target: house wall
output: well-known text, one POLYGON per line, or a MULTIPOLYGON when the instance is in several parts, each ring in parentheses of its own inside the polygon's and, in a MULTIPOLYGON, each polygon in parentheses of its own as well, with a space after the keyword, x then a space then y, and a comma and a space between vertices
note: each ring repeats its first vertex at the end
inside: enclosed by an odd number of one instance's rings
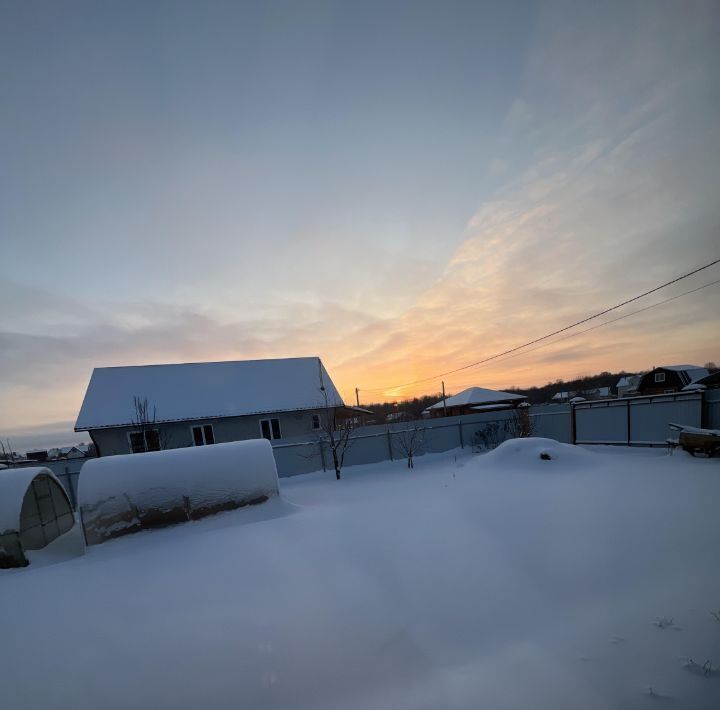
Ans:
POLYGON ((645 395, 663 394, 672 391, 679 391, 687 383, 677 371, 658 368, 642 376, 637 388, 639 393, 645 395), (665 372, 665 381, 661 383, 655 383, 655 374, 660 372, 665 372))
MULTIPOLYGON (((447 406, 447 416, 450 417, 470 415, 476 414, 478 413, 473 407, 482 405, 474 404, 465 404, 467 405, 447 406)), ((437 418, 445 416, 445 408, 441 408, 430 410, 430 418, 437 418)), ((488 404, 512 404, 512 402, 508 403, 504 402, 493 402, 488 404)))
MULTIPOLYGON (((220 443, 261 438, 260 419, 279 418, 282 439, 317 434, 318 430, 312 429, 312 415, 321 414, 322 409, 293 412, 210 419, 203 419, 157 424, 164 447, 169 449, 193 446, 192 431, 193 426, 209 424, 213 426, 215 442, 220 443)), ((133 431, 137 431, 137 427, 127 426, 121 427, 92 430, 91 434, 99 449, 99 456, 119 455, 131 453, 128 434, 133 431)))

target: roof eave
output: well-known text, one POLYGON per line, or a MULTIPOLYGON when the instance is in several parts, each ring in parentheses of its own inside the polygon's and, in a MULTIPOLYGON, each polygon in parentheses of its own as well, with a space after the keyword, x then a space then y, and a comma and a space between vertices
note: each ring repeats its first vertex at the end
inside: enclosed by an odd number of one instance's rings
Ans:
MULTIPOLYGON (((166 419, 157 419, 144 425, 173 423, 180 422, 230 418, 236 418, 269 414, 320 410, 324 409, 324 405, 320 404, 316 406, 312 406, 283 409, 260 410, 251 412, 231 414, 227 413, 208 415, 204 415, 166 419)), ((137 422, 129 421, 130 422, 96 425, 87 425, 81 426, 75 425, 74 432, 88 432, 92 430, 120 428, 138 426, 137 422)), ((358 409, 353 407, 347 407, 343 402, 328 405, 332 408, 339 408, 358 409)), ((369 410, 357 410, 371 413, 369 410)))

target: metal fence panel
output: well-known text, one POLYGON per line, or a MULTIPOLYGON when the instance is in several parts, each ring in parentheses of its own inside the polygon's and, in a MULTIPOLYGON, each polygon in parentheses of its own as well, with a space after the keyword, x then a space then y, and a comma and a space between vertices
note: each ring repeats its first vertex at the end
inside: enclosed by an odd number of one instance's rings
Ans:
POLYGON ((720 429, 720 388, 706 391, 704 399, 706 427, 712 429, 720 429))
POLYGON ((425 450, 429 453, 438 453, 447 451, 461 446, 459 429, 457 424, 443 425, 437 423, 429 424, 425 429, 425 450))
POLYGON ((571 414, 571 409, 569 405, 554 405, 558 407, 558 411, 542 411, 548 408, 542 407, 536 409, 531 408, 531 417, 533 424, 533 435, 539 437, 551 438, 564 443, 571 443, 572 439, 571 414))
MULTIPOLYGON (((280 477, 286 477, 322 470, 323 466, 319 442, 299 442, 294 444, 273 446, 273 451, 275 458, 277 471, 280 477)), ((330 458, 326 463, 332 466, 330 458)), ((326 450, 325 455, 328 455, 326 450)))
POLYGON ((630 438, 631 444, 642 445, 652 445, 665 444, 670 433, 668 425, 672 422, 698 427, 702 426, 702 395, 698 393, 692 393, 681 398, 676 395, 660 396, 630 400, 630 438))
POLYGON ((588 444, 664 445, 670 433, 668 426, 670 422, 700 427, 702 423, 703 394, 695 392, 680 392, 671 394, 583 403, 574 407, 575 431, 575 443, 588 444))
POLYGON ((345 458, 345 464, 349 466, 361 464, 374 463, 390 459, 390 444, 387 431, 365 436, 355 438, 347 451, 345 458))
POLYGON ((610 400, 606 402, 597 402, 575 405, 575 443, 581 444, 586 443, 628 444, 628 415, 627 400, 610 400))

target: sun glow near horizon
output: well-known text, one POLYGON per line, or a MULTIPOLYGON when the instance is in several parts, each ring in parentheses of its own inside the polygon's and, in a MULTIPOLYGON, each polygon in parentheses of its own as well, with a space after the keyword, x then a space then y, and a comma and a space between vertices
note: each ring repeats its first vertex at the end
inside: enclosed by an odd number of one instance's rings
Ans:
MULTIPOLYGON (((268 10, 233 6, 222 12, 192 1, 180 19, 167 8, 86 5, 76 12, 49 7, 41 22, 18 3, 2 9, 0 52, 12 70, 1 76, 7 142, 0 200, 0 230, 7 235, 0 295, 0 432, 74 419, 93 367, 320 355, 347 402, 396 400, 474 385, 498 389, 525 387, 605 371, 638 371, 656 364, 720 360, 720 301, 717 285, 608 325, 447 375, 441 375, 537 338, 718 257, 720 124, 718 9, 712 2, 684 6, 625 3, 564 7, 552 2, 529 3, 526 9, 476 4, 448 11, 431 5, 407 14, 398 5, 379 11, 372 4, 334 10, 312 3, 289 22, 268 10), (108 40, 101 53, 90 37, 108 40), (155 20, 169 18, 161 33, 155 20)), ((641 308, 718 278, 716 268, 637 303, 641 308)))

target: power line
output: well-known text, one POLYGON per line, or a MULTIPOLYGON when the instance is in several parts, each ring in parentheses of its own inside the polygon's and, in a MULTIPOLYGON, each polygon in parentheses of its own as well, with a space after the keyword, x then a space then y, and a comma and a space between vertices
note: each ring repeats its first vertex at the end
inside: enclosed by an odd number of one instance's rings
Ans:
MULTIPOLYGON (((715 260, 642 293, 590 316, 563 327, 550 333, 473 363, 448 371, 400 385, 375 389, 361 389, 365 392, 383 392, 390 389, 404 389, 413 385, 433 380, 481 365, 548 339, 634 302, 720 263, 720 259, 715 260)), ((706 284, 703 288, 712 284, 706 284)))
MULTIPOLYGON (((580 331, 566 335, 551 342, 542 344, 530 349, 504 357, 500 362, 519 357, 534 351, 551 346, 568 339, 579 336, 638 314, 666 304, 680 298, 697 292, 714 285, 720 284, 720 279, 699 286, 691 290, 681 293, 658 302, 607 321, 602 323, 580 331)), ((461 387, 464 385, 459 385, 455 384, 454 387, 461 387)))

